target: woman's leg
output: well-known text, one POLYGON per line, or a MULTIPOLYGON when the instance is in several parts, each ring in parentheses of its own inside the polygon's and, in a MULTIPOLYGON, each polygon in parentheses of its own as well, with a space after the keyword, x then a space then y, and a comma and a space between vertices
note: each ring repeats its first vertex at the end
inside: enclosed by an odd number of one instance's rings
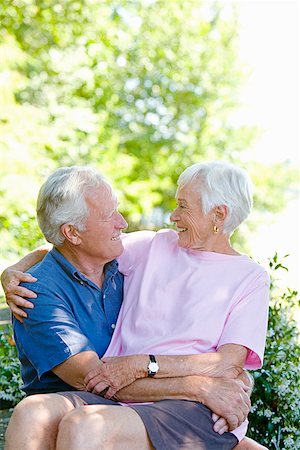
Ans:
POLYGON ((55 450, 58 425, 61 419, 74 408, 73 404, 66 398, 56 394, 40 394, 33 395, 22 400, 15 408, 9 423, 6 433, 6 437, 5 450, 55 450))
POLYGON ((235 450, 268 450, 267 448, 261 445, 255 441, 247 437, 246 437, 241 441, 240 441, 238 445, 233 449, 235 450))
POLYGON ((97 450, 101 449, 110 450, 149 450, 153 449, 146 430, 138 414, 130 408, 119 406, 108 406, 88 405, 72 411, 64 417, 60 423, 56 450, 97 450))

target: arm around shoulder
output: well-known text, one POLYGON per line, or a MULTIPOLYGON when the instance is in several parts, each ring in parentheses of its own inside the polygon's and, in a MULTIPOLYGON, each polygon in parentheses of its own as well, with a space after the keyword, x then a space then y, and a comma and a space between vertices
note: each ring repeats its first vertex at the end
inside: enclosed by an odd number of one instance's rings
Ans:
POLYGON ((21 322, 27 317, 27 313, 22 308, 33 308, 33 304, 24 298, 36 298, 36 294, 32 291, 21 286, 19 286, 21 282, 33 282, 37 279, 30 274, 24 272, 34 265, 41 261, 52 247, 50 244, 45 244, 24 257, 17 263, 5 269, 1 275, 1 282, 6 297, 6 301, 16 319, 21 322))

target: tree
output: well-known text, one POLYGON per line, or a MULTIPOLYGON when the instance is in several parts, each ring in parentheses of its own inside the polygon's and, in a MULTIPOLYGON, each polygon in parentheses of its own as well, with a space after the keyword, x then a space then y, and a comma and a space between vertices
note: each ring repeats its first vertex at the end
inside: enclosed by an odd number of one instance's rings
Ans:
MULTIPOLYGON (((174 195, 178 174, 187 166, 199 160, 215 159, 240 160, 255 134, 255 130, 250 128, 237 128, 230 125, 228 115, 236 105, 237 88, 242 77, 242 69, 236 55, 237 21, 233 7, 205 1, 180 1, 164 2, 153 0, 112 1, 80 0, 39 0, 2 0, 0 7, 0 19, 2 24, 0 54, 5 56, 2 67, 2 83, 5 88, 4 102, 5 106, 1 114, 0 132, 4 131, 0 147, 0 156, 6 155, 6 166, 0 169, 2 177, 3 210, 0 214, 0 235, 7 237, 7 249, 21 245, 34 246, 39 235, 34 222, 34 195, 45 174, 60 165, 91 164, 103 171, 119 189, 122 208, 132 229, 140 227, 142 219, 157 207, 163 223, 165 213, 174 207, 174 195), (35 189, 23 197, 24 176, 35 189), (14 201, 22 189, 22 201, 14 201), (15 183, 15 190, 11 193, 11 177, 15 183), (21 158, 20 171, 14 161, 21 158)), ((290 173, 283 170, 282 175, 271 187, 282 187, 290 173)), ((264 186, 274 177, 271 171, 262 170, 264 186)), ((266 205, 265 196, 258 194, 258 204, 266 205)), ((269 201, 268 208, 275 208, 278 203, 269 201)))

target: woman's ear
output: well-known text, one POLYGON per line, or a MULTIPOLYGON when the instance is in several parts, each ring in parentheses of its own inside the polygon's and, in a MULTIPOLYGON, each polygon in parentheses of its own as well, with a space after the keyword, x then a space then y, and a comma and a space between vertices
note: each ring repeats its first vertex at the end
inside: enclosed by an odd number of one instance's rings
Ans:
POLYGON ((218 224, 223 224, 228 214, 228 209, 226 205, 218 205, 220 206, 216 206, 214 210, 215 219, 215 223, 218 224))
POLYGON ((78 245, 81 243, 81 239, 80 234, 76 228, 73 225, 69 224, 63 224, 62 226, 61 224, 60 230, 63 235, 67 241, 74 245, 78 245))

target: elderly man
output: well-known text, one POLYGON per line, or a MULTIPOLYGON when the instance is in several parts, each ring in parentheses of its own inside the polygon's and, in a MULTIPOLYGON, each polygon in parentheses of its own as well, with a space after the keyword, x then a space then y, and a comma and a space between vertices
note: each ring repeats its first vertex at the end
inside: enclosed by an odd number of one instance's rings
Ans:
MULTIPOLYGON (((27 394, 34 394, 85 389, 84 379, 91 370, 97 368, 111 338, 122 300, 123 277, 118 271, 116 258, 122 254, 123 247, 120 237, 121 230, 128 225, 117 209, 117 200, 110 186, 101 175, 89 168, 60 168, 49 178, 40 191, 37 210, 39 224, 46 239, 54 245, 53 250, 41 262, 31 269, 31 275, 39 279, 34 285, 26 283, 25 287, 34 289, 39 296, 34 309, 28 311, 28 319, 22 324, 15 320, 14 325, 15 336, 20 358, 24 389, 27 394)), ((203 377, 190 377, 174 378, 175 368, 170 379, 156 380, 148 379, 138 380, 124 390, 124 399, 133 401, 158 400, 165 398, 180 398, 180 391, 185 399, 205 401, 208 407, 221 413, 226 419, 239 415, 235 420, 238 425, 245 416, 249 406, 245 389, 233 380, 225 380, 203 377), (186 394, 188 384, 190 393, 186 394)), ((59 422, 74 407, 67 397, 53 394, 26 398, 16 408, 8 428, 6 449, 48 450, 54 448, 59 422)), ((125 446, 131 449, 152 448, 145 428, 138 414, 128 407, 122 414, 122 408, 115 408, 111 422, 118 425, 118 431, 126 438, 125 446)), ((18 266, 23 270, 37 260, 36 255, 31 255, 18 266)), ((122 401, 122 389, 117 395, 122 401)), ((193 364, 192 358, 186 363, 193 364)), ((219 431, 217 422, 215 429, 219 431)))

